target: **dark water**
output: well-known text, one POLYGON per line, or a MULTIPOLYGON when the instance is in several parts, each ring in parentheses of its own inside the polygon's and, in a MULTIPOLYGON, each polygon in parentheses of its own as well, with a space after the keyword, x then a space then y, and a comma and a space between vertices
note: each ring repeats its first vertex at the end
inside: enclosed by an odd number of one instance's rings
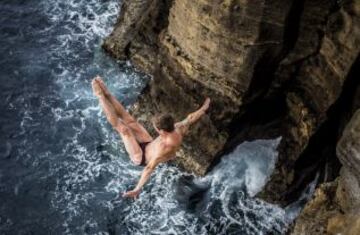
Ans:
POLYGON ((243 144, 233 153, 224 157, 221 163, 206 178, 198 178, 180 171, 170 164, 159 167, 137 201, 121 199, 112 201, 118 194, 134 186, 141 172, 141 168, 132 166, 117 135, 106 122, 90 89, 91 78, 97 74, 102 75, 110 88, 124 104, 131 105, 149 78, 133 70, 129 64, 117 63, 103 53, 100 47, 101 41, 111 30, 111 25, 115 22, 120 3, 116 0, 1 0, 0 5, 0 201, 0 234, 280 234, 286 227, 287 215, 284 210, 251 197, 262 188, 276 158, 276 147, 279 140, 258 141, 243 144))

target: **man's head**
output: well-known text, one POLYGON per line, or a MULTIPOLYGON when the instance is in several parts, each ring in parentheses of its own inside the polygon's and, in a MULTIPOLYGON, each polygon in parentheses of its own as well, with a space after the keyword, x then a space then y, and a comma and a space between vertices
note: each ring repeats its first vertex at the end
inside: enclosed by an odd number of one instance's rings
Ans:
POLYGON ((167 114, 162 114, 156 117, 155 118, 154 123, 156 127, 157 128, 161 131, 162 130, 168 132, 172 132, 174 129, 174 120, 172 116, 173 115, 167 114))

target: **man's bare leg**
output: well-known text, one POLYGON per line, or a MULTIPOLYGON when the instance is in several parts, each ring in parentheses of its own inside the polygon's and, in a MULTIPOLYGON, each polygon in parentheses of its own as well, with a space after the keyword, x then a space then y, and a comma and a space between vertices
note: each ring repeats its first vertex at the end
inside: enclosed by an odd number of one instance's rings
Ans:
POLYGON ((121 103, 110 93, 102 79, 98 76, 95 78, 98 82, 106 97, 113 106, 115 110, 118 115, 123 121, 133 132, 135 136, 139 142, 151 142, 153 139, 146 129, 139 123, 137 121, 133 116, 129 114, 121 103))
POLYGON ((98 81, 92 80, 92 85, 94 93, 98 98, 101 106, 109 122, 113 127, 121 136, 125 146, 125 148, 129 155, 131 160, 138 165, 142 162, 142 151, 135 137, 130 128, 125 125, 118 117, 112 105, 106 98, 104 93, 100 87, 98 81))
POLYGON ((118 115, 124 122, 125 123, 129 123, 135 121, 136 121, 126 110, 124 106, 113 96, 106 86, 101 77, 98 76, 95 78, 97 82, 98 81, 101 88, 106 96, 106 97, 112 104, 115 110, 118 115))

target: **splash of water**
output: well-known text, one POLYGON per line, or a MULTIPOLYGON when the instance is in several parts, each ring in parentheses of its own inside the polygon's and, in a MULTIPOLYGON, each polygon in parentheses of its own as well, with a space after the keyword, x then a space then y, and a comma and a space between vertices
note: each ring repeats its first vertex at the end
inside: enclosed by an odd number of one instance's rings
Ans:
MULTIPOLYGON (((222 158, 221 163, 210 172, 206 177, 200 178, 182 172, 172 166, 160 166, 155 175, 139 199, 123 208, 123 200, 113 208, 119 206, 128 213, 121 219, 134 234, 142 234, 151 232, 155 234, 256 234, 281 233, 285 231, 286 225, 286 215, 283 209, 254 198, 249 194, 254 194, 262 188, 266 181, 268 174, 274 166, 277 154, 276 149, 280 139, 274 140, 259 140, 251 142, 246 142, 241 145, 232 153, 222 158)), ((111 182, 106 189, 117 193, 118 188, 122 188, 122 182, 111 182)), ((139 178, 139 172, 132 177, 139 178)))

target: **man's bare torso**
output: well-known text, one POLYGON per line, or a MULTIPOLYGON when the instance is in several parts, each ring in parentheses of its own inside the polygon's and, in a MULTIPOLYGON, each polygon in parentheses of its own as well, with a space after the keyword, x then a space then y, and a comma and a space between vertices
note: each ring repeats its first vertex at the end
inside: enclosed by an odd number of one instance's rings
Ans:
POLYGON ((162 158, 164 162, 173 159, 175 156, 176 151, 178 150, 181 145, 183 138, 182 133, 181 135, 177 129, 174 130, 174 131, 170 133, 165 136, 160 136, 156 137, 153 141, 148 144, 145 150, 145 154, 146 162, 147 163, 154 159, 158 158, 162 158))
POLYGON ((190 125, 198 121, 209 107, 210 101, 208 97, 198 110, 187 115, 187 117, 182 121, 174 124, 171 116, 170 122, 173 127, 169 128, 162 128, 159 130, 154 124, 154 127, 159 134, 157 138, 153 139, 146 129, 130 114, 126 110, 124 106, 112 95, 101 78, 98 75, 92 82, 92 87, 95 95, 97 96, 103 111, 107 119, 112 126, 120 135, 131 160, 138 165, 143 163, 143 157, 145 154, 145 166, 137 185, 134 189, 124 193, 122 196, 136 198, 139 194, 141 189, 148 180, 150 175, 158 164, 168 161, 174 157, 181 144, 184 137, 188 131, 190 125), (139 143, 148 143, 144 149, 139 143), (176 128, 170 131, 174 127, 176 128))

